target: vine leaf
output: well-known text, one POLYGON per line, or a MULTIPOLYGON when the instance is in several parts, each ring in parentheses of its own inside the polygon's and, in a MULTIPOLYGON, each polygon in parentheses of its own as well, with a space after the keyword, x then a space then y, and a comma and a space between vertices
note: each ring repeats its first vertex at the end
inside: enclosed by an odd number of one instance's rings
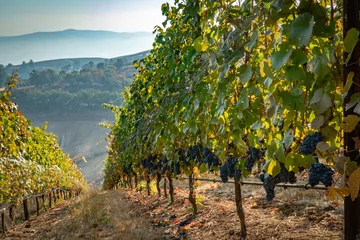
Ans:
POLYGON ((290 128, 286 130, 284 134, 284 142, 285 148, 289 148, 292 143, 294 139, 293 130, 290 128))
POLYGON ((350 72, 347 77, 347 81, 345 85, 341 90, 341 93, 343 93, 345 98, 345 96, 346 96, 353 83, 354 72, 350 72))
POLYGON ((251 79, 252 75, 251 65, 249 64, 248 66, 242 65, 240 68, 240 79, 242 83, 246 83, 251 79))
POLYGON ((360 104, 360 93, 356 93, 352 95, 348 103, 346 104, 345 109, 347 111, 356 105, 358 105, 359 102, 360 104))
POLYGON ((284 43, 279 45, 280 47, 279 51, 274 52, 271 56, 270 58, 272 65, 273 70, 276 70, 280 68, 285 65, 286 61, 287 63, 289 59, 292 54, 293 50, 293 48, 287 44, 284 43))
POLYGON ((360 149, 360 138, 358 137, 354 137, 352 138, 355 143, 355 149, 358 150, 360 149))
POLYGON ((358 124, 359 120, 358 116, 354 115, 349 115, 344 118, 344 122, 341 125, 342 129, 343 127, 344 132, 351 132, 355 129, 357 124, 358 124))
POLYGON ((292 25, 289 39, 290 43, 291 43, 298 47, 310 45, 309 44, 312 33, 314 25, 314 17, 309 13, 305 13, 300 15, 292 22, 292 25))
POLYGON ((280 163, 277 161, 272 159, 267 165, 266 163, 265 170, 266 172, 270 174, 270 175, 274 177, 275 176, 279 174, 281 170, 280 163))
POLYGON ((331 70, 328 64, 329 64, 329 61, 327 56, 326 53, 321 53, 320 49, 318 47, 314 47, 313 51, 313 55, 316 56, 312 59, 311 60, 307 66, 308 66, 308 70, 315 74, 323 77, 331 71, 331 70))
POLYGON ((331 146, 327 143, 323 141, 319 142, 316 146, 316 149, 320 151, 321 152, 327 151, 330 147, 331 146))
POLYGON ((351 54, 359 39, 358 37, 359 35, 359 31, 355 28, 349 29, 344 40, 344 51, 348 53, 350 53, 347 58, 346 62, 348 62, 350 60, 351 54))
POLYGON ((322 127, 324 123, 324 117, 321 115, 313 119, 312 123, 311 121, 311 126, 312 128, 317 130, 320 129, 321 125, 322 127))
POLYGON ((360 180, 360 168, 358 168, 351 174, 348 180, 348 184, 350 192, 350 195, 353 202, 356 198, 357 198, 359 194, 360 180))
POLYGON ((350 191, 348 187, 344 187, 336 188, 335 187, 333 184, 325 193, 328 198, 332 200, 336 198, 334 197, 341 196, 343 198, 344 198, 350 195, 350 191))
POLYGON ((204 42, 202 37, 201 36, 197 38, 196 38, 194 43, 194 47, 197 52, 201 52, 206 51, 208 47, 205 42, 204 42))
POLYGON ((324 89, 322 88, 318 88, 320 89, 316 90, 313 97, 310 101, 310 105, 314 110, 317 114, 322 114, 332 106, 332 102, 330 97, 324 93, 324 89))

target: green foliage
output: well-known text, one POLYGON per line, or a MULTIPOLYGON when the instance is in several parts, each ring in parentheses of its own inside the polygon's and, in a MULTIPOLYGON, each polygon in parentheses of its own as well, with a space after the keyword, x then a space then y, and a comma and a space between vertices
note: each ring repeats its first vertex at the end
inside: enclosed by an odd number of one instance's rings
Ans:
MULTIPOLYGON (((10 93, 8 89, 0 96, 0 199, 0 203, 21 200, 23 196, 28 196, 34 193, 38 193, 48 191, 54 188, 64 188, 81 190, 86 187, 86 183, 81 173, 72 159, 67 155, 63 153, 57 142, 57 138, 53 134, 45 132, 45 125, 43 129, 32 126, 30 121, 23 116, 17 109, 17 105, 9 100, 10 93)), ((15 73, 6 86, 13 88, 17 80, 15 73)))
MULTIPOLYGON (((228 154, 244 159, 250 146, 255 143, 259 149, 266 149, 264 158, 266 169, 274 176, 279 173, 280 162, 284 163, 287 170, 297 172, 300 166, 308 168, 313 161, 312 157, 299 154, 300 143, 308 135, 318 131, 327 138, 316 151, 319 156, 330 159, 333 164, 341 153, 343 131, 352 131, 359 119, 342 119, 344 96, 351 84, 345 90, 342 85, 342 61, 344 42, 342 42, 341 5, 340 1, 273 1, 254 1, 253 6, 246 1, 237 6, 234 0, 214 1, 203 1, 185 0, 176 2, 174 7, 164 4, 161 9, 166 19, 162 26, 155 27, 156 37, 150 55, 133 64, 138 70, 134 81, 124 95, 126 105, 113 110, 116 117, 116 123, 112 126, 111 143, 105 170, 105 187, 116 185, 118 180, 124 175, 124 167, 137 164, 149 154, 155 154, 173 159, 175 149, 186 149, 190 146, 201 145, 216 151, 223 162, 228 154), (283 119, 284 121, 282 133, 276 125, 283 119), (230 143, 235 147, 229 151, 230 143)), ((358 32, 351 31, 345 39, 345 51, 351 52, 357 41, 358 32)), ((354 98, 351 104, 355 106, 358 101, 354 98)))

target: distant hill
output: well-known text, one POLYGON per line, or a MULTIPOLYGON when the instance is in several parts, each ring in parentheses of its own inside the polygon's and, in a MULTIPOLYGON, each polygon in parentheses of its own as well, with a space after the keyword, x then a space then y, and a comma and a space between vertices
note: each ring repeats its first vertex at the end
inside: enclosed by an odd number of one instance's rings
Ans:
POLYGON ((151 52, 149 51, 145 51, 129 55, 121 56, 113 58, 95 58, 97 57, 89 58, 71 58, 57 59, 35 62, 31 63, 27 62, 25 64, 15 65, 10 67, 6 67, 6 72, 10 75, 14 69, 20 70, 20 78, 26 79, 30 76, 28 74, 34 70, 39 71, 50 69, 54 70, 59 72, 62 71, 64 67, 68 66, 69 67, 68 71, 77 70, 81 69, 82 66, 88 64, 89 62, 93 62, 95 66, 100 63, 115 63, 119 60, 122 60, 124 67, 121 72, 124 72, 124 76, 128 77, 132 77, 133 73, 134 73, 135 69, 131 66, 133 61, 138 60, 143 58, 151 52), (126 70, 129 69, 128 75, 126 76, 126 70))
POLYGON ((145 32, 121 33, 106 31, 78 30, 71 29, 57 32, 41 32, 17 36, 5 37, 0 37, 0 63, 5 65, 9 63, 16 65, 21 64, 23 60, 29 63, 30 59, 36 62, 53 59, 89 58, 96 56, 95 60, 103 58, 110 58, 115 56, 119 56, 131 54, 135 52, 140 52, 151 48, 154 38, 152 33, 145 32))

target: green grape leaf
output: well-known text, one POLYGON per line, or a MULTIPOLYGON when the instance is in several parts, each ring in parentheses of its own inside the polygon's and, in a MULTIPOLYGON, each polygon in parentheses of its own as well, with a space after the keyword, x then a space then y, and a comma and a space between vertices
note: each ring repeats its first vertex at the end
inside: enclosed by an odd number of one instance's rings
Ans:
POLYGON ((310 101, 310 105, 318 115, 323 113, 331 107, 332 107, 332 102, 330 97, 325 93, 323 88, 320 88, 315 91, 314 95, 310 101))
POLYGON ((293 51, 292 47, 287 44, 283 43, 279 45, 280 47, 279 51, 274 52, 271 56, 270 58, 272 65, 273 70, 276 70, 280 68, 286 64, 288 62, 291 55, 293 51))
POLYGON ((359 37, 359 31, 355 28, 349 29, 344 40, 344 51, 348 53, 351 53, 359 40, 358 35, 359 37))
POLYGON ((310 45, 309 44, 312 33, 314 25, 314 17, 309 13, 305 13, 300 15, 292 22, 289 40, 291 44, 293 44, 298 47, 310 45))
POLYGON ((307 66, 309 71, 319 76, 323 77, 331 71, 331 70, 328 64, 329 64, 329 61, 327 56, 323 53, 321 53, 319 48, 315 47, 313 50, 313 54, 314 56, 308 64, 307 66))
POLYGON ((246 83, 250 80, 252 76, 252 71, 250 63, 248 66, 242 65, 239 70, 240 70, 240 76, 239 74, 240 80, 242 83, 246 83))
POLYGON ((349 102, 346 104, 345 109, 347 111, 353 107, 357 104, 360 103, 360 93, 356 93, 352 95, 351 96, 349 102))
POLYGON ((307 62, 308 62, 308 58, 306 53, 300 49, 295 49, 297 50, 294 50, 291 56, 291 61, 292 59, 293 64, 297 65, 301 65, 307 62))
POLYGON ((317 130, 320 129, 321 125, 322 127, 325 121, 324 120, 324 116, 322 115, 319 116, 313 119, 312 123, 311 121, 311 126, 312 128, 317 130))
POLYGON ((254 31, 250 38, 250 41, 245 45, 248 49, 248 50, 250 53, 252 49, 255 45, 258 38, 258 32, 256 31, 254 31))
POLYGON ((329 144, 323 141, 319 142, 316 146, 316 149, 320 151, 320 152, 324 152, 328 150, 329 150, 330 146, 329 144))
POLYGON ((285 148, 289 148, 291 145, 294 139, 293 130, 290 128, 286 130, 284 134, 284 142, 285 148))

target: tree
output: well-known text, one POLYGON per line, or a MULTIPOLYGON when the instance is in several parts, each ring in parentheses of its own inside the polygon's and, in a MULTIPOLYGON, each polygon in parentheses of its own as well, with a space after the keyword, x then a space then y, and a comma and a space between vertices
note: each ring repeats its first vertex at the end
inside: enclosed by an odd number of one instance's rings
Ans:
POLYGON ((101 63, 97 64, 97 69, 101 70, 99 69, 103 70, 105 68, 105 64, 104 63, 101 63))

